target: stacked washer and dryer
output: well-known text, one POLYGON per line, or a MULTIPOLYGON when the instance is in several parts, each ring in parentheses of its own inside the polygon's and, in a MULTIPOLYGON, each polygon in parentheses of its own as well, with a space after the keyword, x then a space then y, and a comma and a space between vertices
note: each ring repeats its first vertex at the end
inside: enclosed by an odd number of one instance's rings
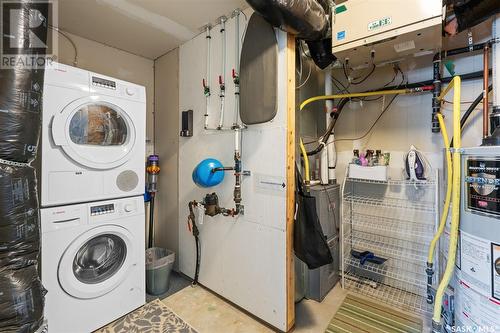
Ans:
POLYGON ((61 64, 56 64, 45 71, 42 141, 39 165, 39 187, 41 202, 42 251, 41 256, 42 283, 47 290, 45 315, 50 333, 67 332, 90 332, 145 304, 145 245, 144 178, 146 97, 144 87, 61 64))

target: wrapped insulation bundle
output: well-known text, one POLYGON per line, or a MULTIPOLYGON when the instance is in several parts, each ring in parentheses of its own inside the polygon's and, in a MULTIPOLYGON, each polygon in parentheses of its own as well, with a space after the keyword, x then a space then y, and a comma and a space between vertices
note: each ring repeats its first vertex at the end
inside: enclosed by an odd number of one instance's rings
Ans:
POLYGON ((0 193, 3 193, 0 197, 0 269, 8 267, 11 268, 18 268, 35 263, 38 255, 39 247, 39 218, 35 171, 32 167, 20 165, 9 165, 0 163, 0 193))
POLYGON ((30 333, 36 331, 41 325, 43 321, 43 313, 44 297, 45 291, 42 286, 38 277, 36 266, 33 265, 22 269, 0 271, 0 332, 23 332, 30 333))

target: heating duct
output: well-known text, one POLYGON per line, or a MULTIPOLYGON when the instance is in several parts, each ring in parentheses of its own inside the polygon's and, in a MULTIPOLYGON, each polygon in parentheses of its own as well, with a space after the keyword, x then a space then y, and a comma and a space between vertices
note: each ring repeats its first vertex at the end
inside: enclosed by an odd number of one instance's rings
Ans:
POLYGON ((326 36, 329 26, 329 21, 325 11, 326 5, 323 1, 309 0, 247 0, 248 4, 257 12, 263 16, 270 24, 296 36, 298 38, 306 40, 315 41, 321 39, 326 36))

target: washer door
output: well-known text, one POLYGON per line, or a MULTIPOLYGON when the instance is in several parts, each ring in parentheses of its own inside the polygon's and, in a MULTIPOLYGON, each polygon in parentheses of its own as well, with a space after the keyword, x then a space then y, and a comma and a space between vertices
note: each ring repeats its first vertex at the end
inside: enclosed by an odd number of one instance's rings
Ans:
POLYGON ((68 156, 77 163, 90 168, 99 169, 109 169, 117 167, 128 161, 136 141, 136 130, 131 117, 125 110, 124 101, 111 97, 92 96, 77 100, 71 103, 55 116, 52 125, 52 135, 55 145, 60 146, 68 156))
POLYGON ((117 287, 126 279, 133 264, 131 256, 134 252, 133 243, 133 237, 126 229, 119 226, 107 225, 92 229, 81 235, 73 242, 69 246, 61 258, 58 270, 58 277, 62 288, 70 295, 77 298, 85 299, 96 298, 105 295, 117 287))

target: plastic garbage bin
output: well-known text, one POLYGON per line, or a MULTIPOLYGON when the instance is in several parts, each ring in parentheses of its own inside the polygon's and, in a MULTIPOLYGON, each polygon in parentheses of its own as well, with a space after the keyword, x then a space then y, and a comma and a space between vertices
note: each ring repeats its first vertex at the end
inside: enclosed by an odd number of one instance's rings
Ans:
POLYGON ((149 295, 160 295, 166 293, 169 288, 170 277, 175 260, 175 253, 164 248, 154 247, 146 250, 146 290, 149 295))

